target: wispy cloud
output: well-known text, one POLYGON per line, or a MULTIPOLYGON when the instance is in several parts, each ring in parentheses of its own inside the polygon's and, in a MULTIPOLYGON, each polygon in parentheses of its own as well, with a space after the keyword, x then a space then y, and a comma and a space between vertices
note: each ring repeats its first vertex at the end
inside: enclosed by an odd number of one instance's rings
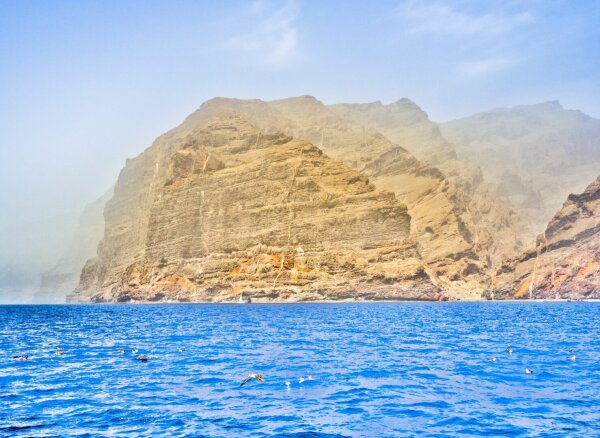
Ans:
POLYGON ((521 59, 519 41, 520 36, 535 24, 536 16, 528 7, 528 3, 504 2, 479 2, 470 0, 456 1, 434 0, 405 0, 398 7, 396 12, 402 24, 403 36, 411 40, 415 39, 426 47, 438 47, 451 70, 455 71, 457 79, 462 80, 482 78, 504 72, 518 65, 521 59))
POLYGON ((405 2, 400 6, 399 11, 408 24, 408 32, 414 34, 440 34, 460 36, 489 35, 497 35, 505 33, 534 20, 534 15, 526 11, 513 12, 511 13, 500 10, 489 11, 481 13, 469 12, 459 9, 454 6, 438 2, 433 3, 420 1, 418 2, 410 0, 405 2))
POLYGON ((462 78, 470 79, 488 75, 494 73, 510 68, 515 63, 513 59, 502 57, 490 57, 481 59, 463 62, 459 64, 458 71, 462 78))
POLYGON ((298 47, 298 31, 295 23, 299 13, 299 7, 295 1, 290 0, 281 7, 273 9, 269 3, 262 1, 255 1, 250 8, 250 21, 254 23, 248 31, 234 36, 228 42, 228 46, 240 51, 249 52, 261 58, 264 62, 274 65, 283 64, 296 54, 298 47))

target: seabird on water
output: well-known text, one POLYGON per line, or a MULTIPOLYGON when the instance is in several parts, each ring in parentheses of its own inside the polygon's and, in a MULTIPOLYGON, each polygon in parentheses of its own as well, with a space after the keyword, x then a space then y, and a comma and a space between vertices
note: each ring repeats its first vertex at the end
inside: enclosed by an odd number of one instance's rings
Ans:
POLYGON ((13 356, 13 358, 18 360, 25 361, 29 360, 29 356, 27 355, 16 355, 18 356, 13 356))
POLYGON ((531 374, 534 373, 534 370, 527 368, 526 367, 525 371, 527 374, 531 374))
POLYGON ((150 358, 150 356, 145 354, 136 354, 135 357, 135 359, 140 361, 145 362, 150 358))
POLYGON ((249 374, 240 385, 240 387, 244 386, 246 384, 251 380, 255 378, 256 379, 260 382, 264 382, 264 381, 261 374, 257 374, 251 373, 253 374, 249 374))

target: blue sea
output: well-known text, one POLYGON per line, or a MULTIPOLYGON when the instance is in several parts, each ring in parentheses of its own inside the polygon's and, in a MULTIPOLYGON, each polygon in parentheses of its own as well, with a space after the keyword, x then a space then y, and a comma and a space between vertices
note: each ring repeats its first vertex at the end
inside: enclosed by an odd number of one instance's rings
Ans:
POLYGON ((600 303, 423 303, 220 305, 110 305, 0 306, 0 436, 284 436, 307 437, 362 436, 390 437, 395 436, 508 436, 587 437, 600 436, 600 303), (254 379, 241 388, 240 383, 250 373, 262 373, 264 384, 254 379), (132 350, 151 356, 147 362, 137 361, 132 350), (27 361, 15 360, 15 355, 30 355, 27 361))

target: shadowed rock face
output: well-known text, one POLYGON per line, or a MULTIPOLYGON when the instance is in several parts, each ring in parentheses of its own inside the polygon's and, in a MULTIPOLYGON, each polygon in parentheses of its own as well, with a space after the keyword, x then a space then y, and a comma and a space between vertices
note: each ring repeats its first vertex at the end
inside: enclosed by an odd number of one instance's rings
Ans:
POLYGON ((459 157, 465 157, 477 163, 482 169, 486 180, 491 184, 498 195, 509 203, 520 216, 526 219, 523 223, 536 235, 542 231, 569 193, 579 193, 597 176, 600 165, 600 120, 592 118, 579 111, 565 110, 557 101, 538 104, 498 109, 442 124, 442 133, 455 145, 459 157))
MULTIPOLYGON (((184 126, 193 126, 208 120, 219 111, 230 110, 242 114, 266 132, 279 131, 307 140, 318 146, 328 155, 345 163, 369 177, 376 187, 394 192, 397 198, 407 206, 412 219, 411 230, 431 276, 454 297, 477 296, 488 284, 484 272, 494 262, 500 262, 504 256, 516 253, 521 248, 515 236, 515 218, 496 198, 477 195, 478 202, 473 202, 475 192, 479 193, 480 173, 473 172, 462 179, 471 181, 460 186, 438 168, 417 159, 406 149, 426 145, 424 133, 435 131, 440 138, 439 131, 414 104, 407 111, 415 121, 406 123, 404 138, 413 142, 398 145, 371 127, 360 123, 337 106, 327 107, 310 95, 268 102, 257 100, 244 100, 217 98, 206 102, 184 122, 184 126)), ((445 150, 438 154, 439 160, 454 160, 454 153, 450 145, 442 138, 445 150)))
POLYGON ((562 208, 552 219, 547 226, 544 234, 539 237, 536 247, 527 252, 520 257, 507 263, 499 272, 498 283, 494 294, 494 298, 600 298, 600 176, 582 194, 569 196, 562 208))
POLYGON ((209 115, 195 114, 179 127, 162 136, 141 155, 127 162, 119 177, 113 197, 105 207, 106 229, 96 257, 86 263, 77 292, 80 300, 96 302, 159 301, 235 301, 241 292, 255 301, 284 301, 358 299, 439 299, 441 291, 430 278, 410 237, 410 219, 405 206, 397 201, 392 193, 376 189, 368 178, 342 163, 325 155, 314 145, 279 132, 259 130, 242 116, 220 108, 209 115))

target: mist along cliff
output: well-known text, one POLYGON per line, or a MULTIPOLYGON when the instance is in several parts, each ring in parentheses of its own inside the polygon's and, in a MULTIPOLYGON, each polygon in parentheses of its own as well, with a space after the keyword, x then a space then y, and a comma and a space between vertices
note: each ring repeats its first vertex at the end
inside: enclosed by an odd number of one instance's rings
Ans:
POLYGON ((538 104, 498 109, 442 124, 442 132, 454 145, 460 158, 467 158, 479 164, 483 170, 484 178, 493 185, 495 193, 508 202, 515 211, 525 219, 523 223, 535 234, 540 233, 569 193, 579 193, 597 176, 600 166, 600 120, 592 118, 579 111, 565 110, 557 101, 538 104))
POLYGON ((67 248, 77 223, 77 214, 68 213, 37 221, 22 223, 7 229, 0 229, 0 303, 27 303, 31 302, 40 285, 40 280, 44 272, 48 272, 67 248))
MULTIPOLYGON (((207 101, 183 123, 190 126, 207 120, 219 111, 228 110, 240 113, 266 132, 281 131, 316 144, 328 155, 345 163, 369 177, 377 188, 392 191, 400 201, 406 204, 411 218, 411 232, 427 265, 428 272, 451 298, 476 297, 487 285, 485 273, 489 267, 521 249, 516 233, 516 217, 497 198, 485 195, 485 188, 481 189, 482 195, 473 195, 479 188, 466 188, 468 184, 459 184, 434 165, 437 160, 420 161, 409 151, 427 147, 429 152, 423 153, 422 157, 437 155, 440 162, 446 162, 456 154, 448 143, 443 140, 446 150, 436 154, 437 145, 430 145, 423 133, 433 128, 422 124, 405 125, 402 145, 393 142, 372 126, 361 123, 335 107, 327 107, 310 95, 273 101, 245 100, 218 98, 207 101)), ((419 110, 408 117, 421 118, 423 113, 419 110)), ((474 171, 472 181, 476 181, 479 177, 474 171)))
POLYGON ((95 256, 98 244, 104 233, 104 223, 103 212, 105 204, 112 195, 112 189, 97 200, 87 205, 80 216, 76 227, 73 227, 74 232, 69 245, 60 256, 52 268, 42 274, 39 289, 33 296, 33 301, 37 303, 64 303, 67 296, 77 287, 82 269, 89 258, 95 256))
POLYGON ((86 263, 76 292, 80 301, 103 302, 158 301, 236 301, 241 294, 255 301, 284 301, 358 299, 440 299, 442 290, 431 279, 415 245, 410 238, 410 219, 405 206, 396 200, 394 194, 375 188, 368 178, 339 161, 329 157, 313 144, 273 130, 268 132, 258 129, 238 113, 216 111, 210 115, 190 117, 179 127, 158 138, 152 146, 136 158, 128 160, 118 179, 113 197, 105 207, 105 232, 96 257, 86 263))
POLYGON ((488 296, 496 298, 600 298, 600 176, 580 195, 570 195, 562 207, 549 223, 544 232, 538 239, 536 246, 518 258, 507 263, 499 272, 495 287, 488 296))

